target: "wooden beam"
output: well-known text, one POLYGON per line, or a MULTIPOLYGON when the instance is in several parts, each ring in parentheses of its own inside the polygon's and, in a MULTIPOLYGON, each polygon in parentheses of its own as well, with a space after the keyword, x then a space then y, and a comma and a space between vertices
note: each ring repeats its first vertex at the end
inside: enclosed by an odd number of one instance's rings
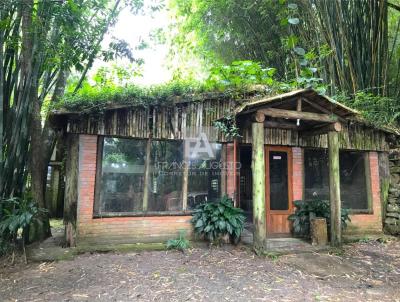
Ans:
POLYGON ((302 111, 302 100, 300 97, 297 101, 297 111, 300 112, 302 111))
POLYGON ((67 137, 66 150, 66 154, 65 175, 66 179, 65 183, 64 204, 64 216, 63 214, 65 230, 64 235, 67 246, 75 246, 76 236, 77 214, 78 186, 78 181, 79 177, 78 173, 79 169, 79 135, 69 134, 67 137))
POLYGON ((256 123, 261 123, 265 121, 265 114, 264 114, 261 112, 257 111, 253 116, 253 121, 258 122, 256 123))
POLYGON ((265 164, 264 131, 264 124, 255 122, 252 125, 252 167, 253 189, 253 222, 254 226, 253 239, 253 246, 256 251, 263 250, 265 247, 266 233, 267 235, 266 224, 265 197, 265 164))
MULTIPOLYGON (((298 98, 297 102, 297 106, 296 110, 297 112, 301 112, 302 110, 302 99, 300 98, 298 98)), ((300 119, 297 119, 296 124, 296 126, 300 126, 300 119)))
POLYGON ((328 142, 329 164, 329 180, 330 202, 330 209, 331 213, 330 218, 330 228, 331 232, 330 237, 332 247, 333 246, 340 246, 342 242, 341 233, 341 210, 340 187, 340 182, 339 159, 339 147, 338 132, 334 131, 330 131, 328 134, 328 142))
POLYGON ((264 122, 264 127, 269 128, 289 129, 294 130, 298 130, 299 128, 299 127, 295 125, 297 124, 293 124, 289 122, 286 122, 270 121, 269 120, 264 122))
MULTIPOLYGON (((312 107, 320 111, 330 115, 332 114, 332 111, 320 105, 309 100, 305 98, 302 98, 302 100, 312 107)), ((343 121, 341 122, 347 121, 344 118, 338 117, 338 120, 343 121)))
POLYGON ((342 130, 342 124, 338 122, 337 122, 317 127, 314 127, 310 129, 305 130, 300 132, 299 135, 303 137, 308 136, 314 136, 322 134, 325 134, 331 131, 337 132, 341 132, 342 130))
POLYGON ((331 122, 335 122, 339 119, 336 116, 332 115, 315 113, 307 112, 301 112, 290 110, 281 109, 273 108, 264 108, 266 109, 261 109, 257 111, 257 113, 261 113, 267 116, 278 118, 295 119, 299 119, 311 121, 326 122, 333 123, 331 122))
POLYGON ((186 211, 187 209, 188 192, 189 176, 189 141, 185 140, 184 147, 184 155, 183 159, 184 163, 183 168, 182 189, 182 205, 183 211, 186 211))
POLYGON ((147 211, 148 207, 149 195, 150 185, 151 187, 150 181, 150 177, 151 157, 151 137, 147 140, 146 151, 145 170, 144 180, 143 197, 142 209, 143 211, 147 211))

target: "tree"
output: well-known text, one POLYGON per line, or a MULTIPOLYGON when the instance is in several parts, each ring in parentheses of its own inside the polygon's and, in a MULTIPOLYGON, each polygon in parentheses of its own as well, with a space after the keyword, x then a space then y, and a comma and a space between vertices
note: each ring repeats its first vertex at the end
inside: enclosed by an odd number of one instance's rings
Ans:
MULTIPOLYGON (((192 60, 192 56, 199 57, 203 64, 211 64, 216 61, 223 64, 228 64, 237 60, 250 60, 263 62, 268 66, 277 68, 280 72, 284 71, 286 51, 282 42, 282 38, 286 33, 286 29, 280 25, 280 20, 286 13, 286 6, 280 4, 274 0, 259 1, 239 0, 217 0, 213 1, 201 0, 172 0, 171 8, 175 15, 175 25, 178 33, 172 38, 172 56, 185 59, 192 60)), ((181 65, 185 66, 184 62, 180 61, 181 65)))
MULTIPOLYGON (((28 0, 0 2, 0 118, 0 198, 7 198, 13 196, 21 196, 26 189, 28 179, 33 197, 40 207, 45 208, 44 192, 48 161, 50 157, 55 136, 47 118, 43 119, 44 110, 46 106, 57 101, 63 96, 68 76, 71 70, 81 71, 83 79, 97 57, 104 54, 109 58, 116 56, 121 49, 121 44, 114 41, 110 49, 102 51, 101 44, 108 28, 114 24, 120 10, 128 5, 134 10, 139 10, 143 2, 139 0, 126 1, 118 0, 77 0, 65 1, 43 0, 38 1, 28 0)), ((125 46, 122 50, 126 53, 131 53, 125 46)), ((78 89, 82 79, 78 84, 78 89)))
POLYGON ((390 68, 400 64, 398 31, 400 27, 398 1, 362 0, 300 0, 258 1, 218 0, 214 1, 196 0, 185 1, 173 0, 172 8, 175 12, 178 31, 173 40, 178 45, 183 56, 193 54, 201 58, 205 63, 219 61, 227 65, 236 60, 250 60, 262 62, 264 65, 277 68, 277 79, 288 80, 301 77, 300 72, 301 63, 307 65, 303 59, 314 62, 307 67, 316 68, 315 77, 319 77, 330 86, 330 94, 342 92, 352 95, 361 90, 371 92, 377 95, 395 95, 400 93, 399 84, 400 77, 396 68, 390 68), (303 54, 309 54, 308 58, 303 54))

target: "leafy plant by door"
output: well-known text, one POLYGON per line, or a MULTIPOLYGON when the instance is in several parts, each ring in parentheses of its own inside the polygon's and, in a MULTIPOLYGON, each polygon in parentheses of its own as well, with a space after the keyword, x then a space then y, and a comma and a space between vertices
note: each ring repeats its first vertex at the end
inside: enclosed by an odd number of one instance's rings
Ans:
MULTIPOLYGON (((330 204, 328 200, 317 200, 306 200, 308 201, 299 200, 293 201, 296 208, 295 213, 289 216, 288 219, 293 222, 293 232, 296 236, 303 237, 310 237, 310 218, 315 217, 319 217, 326 218, 327 223, 329 232, 330 228, 330 204)), ((347 227, 347 222, 351 221, 349 215, 348 210, 341 208, 341 224, 343 230, 347 227)))
POLYGON ((235 208, 231 199, 226 195, 219 200, 212 202, 214 201, 207 202, 200 205, 195 209, 193 217, 191 221, 194 227, 195 234, 199 236, 203 237, 212 243, 222 241, 223 237, 229 236, 230 240, 235 243, 239 240, 244 227, 245 216, 243 214, 243 210, 239 208, 235 208))

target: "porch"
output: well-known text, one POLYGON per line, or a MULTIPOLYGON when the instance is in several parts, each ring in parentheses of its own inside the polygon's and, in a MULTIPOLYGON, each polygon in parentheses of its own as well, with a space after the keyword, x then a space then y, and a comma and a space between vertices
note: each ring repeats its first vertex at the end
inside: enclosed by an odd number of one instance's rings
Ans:
MULTIPOLYGON (((333 246, 341 245, 342 241, 341 214, 341 203, 339 160, 339 134, 342 130, 342 123, 346 123, 346 118, 356 113, 352 110, 334 102, 328 98, 319 95, 314 91, 298 91, 274 97, 261 99, 247 104, 240 108, 236 112, 240 127, 251 139, 252 156, 251 169, 252 183, 253 237, 244 236, 245 240, 251 240, 255 248, 270 249, 276 247, 303 247, 307 244, 301 240, 293 238, 288 239, 290 232, 289 215, 294 212, 293 200, 303 199, 303 179, 302 166, 304 162, 300 162, 300 167, 296 167, 296 155, 293 155, 293 149, 299 149, 283 146, 275 146, 266 144, 269 140, 267 129, 289 129, 297 133, 299 138, 326 135, 327 140, 329 180, 330 220, 330 241, 333 246), (292 183, 300 182, 300 189, 292 183)), ((244 232, 251 233, 247 228, 244 232)))

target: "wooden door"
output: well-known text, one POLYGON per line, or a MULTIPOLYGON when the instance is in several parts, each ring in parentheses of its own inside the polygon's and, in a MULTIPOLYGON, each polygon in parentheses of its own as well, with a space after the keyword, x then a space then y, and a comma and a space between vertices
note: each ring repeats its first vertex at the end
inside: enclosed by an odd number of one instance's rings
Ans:
POLYGON ((292 155, 291 148, 285 147, 279 147, 267 146, 265 154, 266 166, 266 209, 267 235, 271 237, 284 236, 290 235, 290 225, 287 217, 292 213, 293 209, 292 194, 292 155))

